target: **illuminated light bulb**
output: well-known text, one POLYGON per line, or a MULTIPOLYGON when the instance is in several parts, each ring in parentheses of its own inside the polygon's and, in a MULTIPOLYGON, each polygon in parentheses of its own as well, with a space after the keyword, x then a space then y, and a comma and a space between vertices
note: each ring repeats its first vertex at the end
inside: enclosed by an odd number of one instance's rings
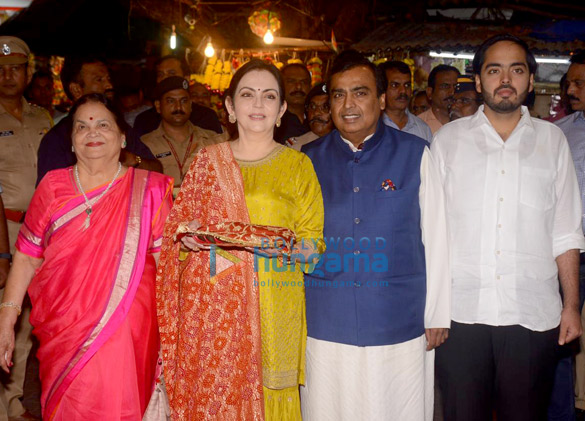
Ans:
POLYGON ((272 44, 274 41, 274 37, 270 29, 268 29, 265 34, 263 38, 264 43, 267 44, 272 44))
POLYGON ((204 51, 205 56, 209 58, 213 57, 215 53, 215 51, 211 41, 209 41, 204 51))
POLYGON ((176 37, 175 27, 173 24, 172 28, 172 32, 170 38, 170 48, 174 50, 176 47, 176 37))
POLYGON ((170 40, 171 50, 174 50, 176 47, 177 49, 177 34, 175 31, 175 25, 173 25, 173 32, 171 32, 171 38, 170 40))

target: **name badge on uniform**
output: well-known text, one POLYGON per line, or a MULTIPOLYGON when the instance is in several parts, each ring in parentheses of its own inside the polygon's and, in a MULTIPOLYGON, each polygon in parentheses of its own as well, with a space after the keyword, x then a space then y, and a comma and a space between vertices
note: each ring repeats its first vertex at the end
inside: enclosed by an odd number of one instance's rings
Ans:
POLYGON ((8 131, 0 131, 0 137, 14 136, 14 131, 10 130, 6 130, 8 131))
POLYGON ((160 153, 155 155, 156 158, 158 159, 166 157, 171 155, 172 154, 171 151, 165 151, 167 152, 160 153))

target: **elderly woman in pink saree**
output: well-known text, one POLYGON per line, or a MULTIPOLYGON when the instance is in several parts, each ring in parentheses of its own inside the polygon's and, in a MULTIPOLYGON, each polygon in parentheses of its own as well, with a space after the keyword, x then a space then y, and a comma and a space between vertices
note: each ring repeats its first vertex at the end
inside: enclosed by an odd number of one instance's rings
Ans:
POLYGON ((0 365, 5 371, 9 370, 14 342, 13 330, 27 287, 33 307, 30 320, 40 344, 38 355, 42 388, 43 420, 142 420, 148 405, 157 379, 159 342, 155 297, 156 262, 160 247, 163 225, 171 205, 172 179, 163 175, 123 166, 118 162, 120 151, 126 144, 120 121, 103 97, 94 94, 82 98, 73 109, 72 139, 78 162, 75 166, 50 172, 43 179, 34 195, 16 244, 17 249, 0 310, 0 365))

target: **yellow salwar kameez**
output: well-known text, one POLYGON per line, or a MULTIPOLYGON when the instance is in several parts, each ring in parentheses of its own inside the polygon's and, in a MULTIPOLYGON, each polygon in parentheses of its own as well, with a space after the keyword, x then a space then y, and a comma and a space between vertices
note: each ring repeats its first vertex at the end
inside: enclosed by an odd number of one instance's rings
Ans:
MULTIPOLYGON (((255 256, 255 266, 260 292, 260 308, 263 386, 266 420, 301 420, 299 385, 304 383, 306 335, 305 302, 303 274, 299 266, 286 268, 275 258, 269 258, 255 256)), ((302 240, 320 252, 324 251, 322 235, 324 217, 321 190, 311 162, 306 155, 280 145, 269 156, 257 161, 237 161, 243 177, 245 199, 251 223, 255 224, 285 227, 295 232, 297 243, 302 240)))

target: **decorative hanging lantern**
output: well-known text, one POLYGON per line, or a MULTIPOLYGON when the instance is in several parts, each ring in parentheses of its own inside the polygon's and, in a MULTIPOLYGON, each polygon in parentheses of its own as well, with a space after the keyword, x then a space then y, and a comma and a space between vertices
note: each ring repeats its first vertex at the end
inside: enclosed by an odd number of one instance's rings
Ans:
POLYGON ((262 9, 254 12, 249 16, 248 21, 251 31, 258 36, 262 38, 266 35, 266 32, 270 29, 271 33, 274 34, 280 30, 281 26, 281 21, 280 16, 277 12, 266 10, 268 9, 262 9))

